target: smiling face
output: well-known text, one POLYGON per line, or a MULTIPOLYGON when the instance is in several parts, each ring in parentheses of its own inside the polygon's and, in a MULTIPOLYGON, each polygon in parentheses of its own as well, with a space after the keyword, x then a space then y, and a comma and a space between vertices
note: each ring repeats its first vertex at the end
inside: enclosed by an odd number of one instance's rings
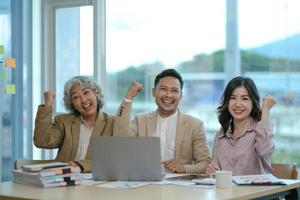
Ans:
POLYGON ((251 113, 253 107, 253 103, 248 93, 248 92, 244 86, 240 86, 240 87, 235 88, 231 96, 229 101, 228 110, 231 115, 232 116, 235 123, 240 122, 238 123, 248 120, 249 117, 251 113))
POLYGON ((167 117, 173 114, 177 111, 177 108, 182 97, 181 85, 178 79, 174 77, 168 76, 161 78, 155 88, 152 89, 152 94, 155 99, 158 109, 159 115, 162 117, 167 117))
POLYGON ((73 86, 70 91, 71 100, 74 107, 81 115, 86 121, 95 121, 95 120, 97 116, 97 98, 94 91, 88 88, 80 86, 81 85, 77 84, 73 86))

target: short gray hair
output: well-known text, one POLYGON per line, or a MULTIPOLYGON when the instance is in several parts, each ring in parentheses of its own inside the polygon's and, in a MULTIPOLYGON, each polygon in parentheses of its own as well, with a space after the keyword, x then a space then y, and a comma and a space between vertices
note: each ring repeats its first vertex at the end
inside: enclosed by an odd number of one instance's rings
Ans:
POLYGON ((79 85, 85 87, 94 91, 97 99, 97 111, 98 111, 103 108, 104 103, 102 91, 101 87, 92 79, 86 76, 75 76, 66 82, 64 88, 64 95, 63 99, 65 108, 72 113, 76 114, 80 114, 74 107, 72 103, 70 91, 74 85, 79 85))

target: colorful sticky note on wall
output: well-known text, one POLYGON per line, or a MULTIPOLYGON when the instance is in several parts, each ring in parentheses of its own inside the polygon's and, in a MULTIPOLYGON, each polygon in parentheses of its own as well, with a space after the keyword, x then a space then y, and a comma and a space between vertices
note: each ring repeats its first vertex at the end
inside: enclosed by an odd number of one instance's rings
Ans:
POLYGON ((16 88, 15 84, 6 84, 5 87, 5 93, 8 94, 15 94, 16 92, 16 88))
POLYGON ((0 54, 3 55, 4 53, 4 45, 0 45, 0 54))
POLYGON ((4 71, 2 71, 1 74, 1 78, 2 80, 6 80, 7 78, 7 73, 4 71))
POLYGON ((16 66, 16 62, 15 58, 6 58, 5 61, 5 66, 12 68, 15 68, 16 66))

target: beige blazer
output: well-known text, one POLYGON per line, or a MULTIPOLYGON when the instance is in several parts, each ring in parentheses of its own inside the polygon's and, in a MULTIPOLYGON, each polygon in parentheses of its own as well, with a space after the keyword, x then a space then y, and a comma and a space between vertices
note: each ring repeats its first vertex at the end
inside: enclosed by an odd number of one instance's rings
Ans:
MULTIPOLYGON (((207 166, 210 161, 209 153, 208 144, 204 130, 203 123, 198 119, 186 114, 179 112, 178 124, 176 129, 175 154, 175 159, 179 161, 183 164, 187 173, 204 173, 207 166)), ((132 104, 124 101, 121 104, 115 119, 114 128, 114 135, 117 136, 129 135, 130 136, 154 136, 156 131, 157 111, 154 112, 136 115, 134 119, 130 121, 130 116, 132 104)))
MULTIPOLYGON (((35 127, 33 140, 35 145, 40 148, 53 149, 58 148, 58 153, 55 160, 63 162, 67 162, 75 159, 77 152, 79 143, 80 129, 81 120, 80 116, 72 114, 63 114, 55 116, 53 123, 52 120, 53 112, 52 107, 46 107, 43 105, 39 105, 35 121, 35 127)), ((113 131, 114 117, 110 116, 105 113, 100 111, 97 118, 95 126, 92 133, 92 136, 102 135, 111 136, 113 131)), ((86 159, 77 161, 83 168, 83 172, 91 172, 91 151, 89 145, 87 152, 86 159)))

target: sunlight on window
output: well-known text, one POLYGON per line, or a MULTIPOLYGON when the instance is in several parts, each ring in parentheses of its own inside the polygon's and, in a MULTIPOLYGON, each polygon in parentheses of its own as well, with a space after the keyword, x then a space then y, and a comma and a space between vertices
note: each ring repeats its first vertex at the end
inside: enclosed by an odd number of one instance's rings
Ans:
POLYGON ((193 59, 193 56, 200 53, 210 53, 218 49, 224 48, 225 43, 224 39, 225 29, 225 1, 213 0, 204 2, 197 0, 180 1, 168 0, 161 1, 159 0, 147 1, 131 0, 125 1, 115 0, 111 0, 107 2, 107 68, 108 72, 112 72, 120 70, 130 66, 135 66, 147 63, 161 62, 166 66, 178 66, 181 62, 193 59))
POLYGON ((65 111, 62 100, 63 96, 63 89, 65 82, 74 76, 79 75, 85 75, 92 76, 94 68, 94 50, 93 43, 94 45, 93 28, 93 6, 80 6, 82 7, 60 8, 56 9, 56 56, 56 86, 55 84, 57 98, 56 99, 56 111, 61 112, 65 111))
POLYGON ((94 45, 93 28, 93 7, 91 6, 83 6, 81 7, 80 8, 80 49, 79 47, 80 53, 80 74, 83 75, 87 75, 91 76, 93 74, 94 64, 94 50, 93 43, 94 45))

